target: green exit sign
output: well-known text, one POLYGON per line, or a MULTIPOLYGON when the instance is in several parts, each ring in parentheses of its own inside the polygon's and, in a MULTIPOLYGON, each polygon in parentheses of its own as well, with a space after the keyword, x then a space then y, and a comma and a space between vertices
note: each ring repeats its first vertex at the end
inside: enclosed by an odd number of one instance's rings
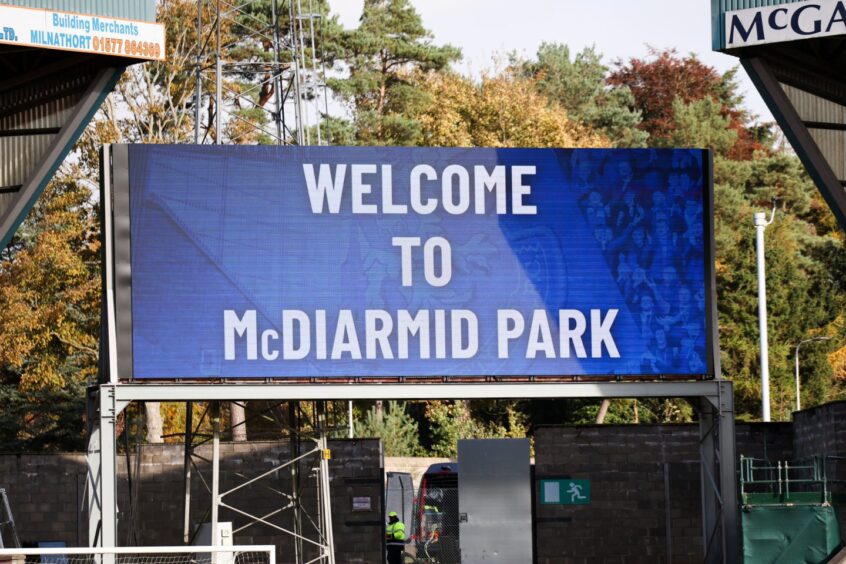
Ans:
POLYGON ((577 505, 590 505, 591 497, 590 479, 556 479, 554 480, 540 480, 540 499, 542 504, 577 505))

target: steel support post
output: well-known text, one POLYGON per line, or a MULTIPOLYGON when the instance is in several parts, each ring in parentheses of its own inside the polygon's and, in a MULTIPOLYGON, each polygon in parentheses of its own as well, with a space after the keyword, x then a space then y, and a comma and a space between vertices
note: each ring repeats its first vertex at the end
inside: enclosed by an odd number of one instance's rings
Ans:
POLYGON ((329 461, 331 457, 331 452, 328 447, 328 430, 326 414, 326 405, 324 401, 316 402, 318 434, 318 443, 320 451, 319 474, 319 496, 321 505, 320 510, 320 515, 322 522, 325 562, 329 564, 335 564, 330 486, 329 471, 329 461))
POLYGON ((211 546, 218 546, 219 542, 218 535, 218 528, 219 506, 221 501, 220 494, 220 472, 219 468, 220 462, 220 406, 219 402, 215 402, 212 407, 212 411, 211 415, 213 428, 212 451, 212 490, 211 495, 212 499, 211 508, 211 546))
POLYGON ((298 461, 291 465, 291 501, 293 513, 294 551, 295 562, 300 562, 300 559, 303 554, 303 547, 302 536, 303 532, 302 523, 302 511, 300 493, 300 478, 299 473, 300 461, 298 460, 300 456, 300 425, 298 411, 298 403, 291 400, 288 404, 288 423, 291 429, 290 440, 290 459, 298 461))
POLYGON ((707 564, 720 562, 721 556, 721 551, 717 545, 721 544, 722 536, 719 531, 719 516, 718 485, 715 477, 716 461, 716 445, 715 410, 710 398, 702 397, 699 401, 698 409, 700 438, 699 446, 702 511, 702 533, 704 557, 703 561, 707 564))
POLYGON ((190 518, 191 496, 192 461, 193 447, 193 402, 189 401, 186 404, 185 427, 184 450, 184 505, 183 528, 183 541, 186 545, 190 544, 192 535, 190 518))
POLYGON ((700 461, 704 563, 727 563, 737 561, 740 556, 738 507, 737 494, 733 400, 731 383, 727 381, 717 381, 714 395, 699 398, 698 409, 700 433, 700 461))
POLYGON ((110 385, 102 385, 99 392, 100 462, 100 490, 102 504, 101 508, 100 547, 117 547, 117 520, 118 516, 117 505, 116 470, 116 422, 119 411, 117 405, 114 386, 110 385))
POLYGON ((100 494, 101 472, 100 458, 101 452, 100 443, 101 439, 98 398, 97 388, 89 388, 87 396, 88 433, 88 440, 86 457, 87 467, 87 483, 86 487, 87 495, 86 505, 88 518, 88 547, 100 546, 100 536, 102 503, 100 494))
POLYGON ((740 560, 740 525, 737 486, 737 462, 735 444, 735 426, 732 383, 727 381, 718 381, 719 396, 718 411, 718 455, 720 488, 723 502, 722 513, 724 537, 724 562, 735 562, 740 560))

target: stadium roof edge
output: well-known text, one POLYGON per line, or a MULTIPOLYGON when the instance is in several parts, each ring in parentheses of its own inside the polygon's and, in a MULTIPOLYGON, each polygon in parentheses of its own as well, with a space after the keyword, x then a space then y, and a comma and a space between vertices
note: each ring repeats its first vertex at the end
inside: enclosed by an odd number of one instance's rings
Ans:
POLYGON ((151 22, 155 22, 156 12, 156 0, 0 0, 1 4, 37 9, 54 10, 58 11, 151 22))
POLYGON ((5 248, 32 207, 105 98, 120 78, 126 66, 145 60, 163 60, 165 53, 164 26, 155 23, 157 0, 0 0, 0 64, 13 71, 0 79, 0 154, 5 156, 0 163, 0 249, 5 248))
POLYGON ((842 229, 846 230, 846 153, 842 150, 846 143, 846 67, 846 0, 711 0, 712 36, 713 49, 737 57, 837 219, 842 229))

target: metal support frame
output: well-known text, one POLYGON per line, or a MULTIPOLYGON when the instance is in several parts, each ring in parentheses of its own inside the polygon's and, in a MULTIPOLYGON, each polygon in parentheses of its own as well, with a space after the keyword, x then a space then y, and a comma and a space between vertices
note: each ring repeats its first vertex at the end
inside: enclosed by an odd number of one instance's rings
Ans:
POLYGON ((766 59, 755 57, 741 57, 740 62, 751 79, 803 164, 837 219, 841 227, 846 229, 846 192, 809 131, 807 125, 803 122, 796 109, 781 86, 771 65, 766 59))
MULTIPOLYGON (((397 383, 375 384, 312 384, 292 385, 265 383, 168 384, 146 383, 107 384, 100 386, 100 424, 101 430, 100 469, 92 469, 92 476, 100 475, 103 523, 102 546, 114 546, 117 511, 114 473, 115 446, 114 425, 117 415, 133 401, 230 401, 234 396, 244 400, 309 401, 386 399, 471 399, 510 398, 533 399, 556 398, 642 398, 653 397, 688 398, 696 405, 700 423, 700 452, 702 495, 704 561, 708 563, 734 562, 739 559, 739 524, 734 436, 734 413, 731 381, 719 379, 707 381, 512 383, 438 383, 413 385, 397 383)), ((225 498, 238 489, 286 466, 297 467, 297 461, 315 453, 320 455, 318 478, 322 481, 319 518, 324 542, 315 543, 301 534, 294 536, 304 542, 326 546, 321 552, 322 562, 334 563, 331 521, 331 501, 328 494, 328 460, 325 412, 318 408, 316 424, 324 429, 315 436, 315 447, 269 471, 225 492, 213 491, 213 496, 222 506, 268 525, 268 516, 253 516, 226 503, 225 498)), ((296 533, 271 524, 276 529, 296 533)), ((91 523, 91 531, 97 527, 97 523, 91 523)))
POLYGON ((0 217, 0 249, 8 244, 17 228, 31 209, 59 166, 82 133, 105 98, 111 91, 124 71, 124 67, 104 67, 99 69, 90 84, 72 110, 58 133, 52 141, 25 182, 18 191, 18 199, 0 217))
POLYGON ((700 471, 703 519, 702 517, 704 557, 705 563, 734 562, 739 558, 739 523, 737 490, 733 396, 730 382, 718 381, 716 403, 710 398, 702 397, 696 405, 699 418, 700 438, 700 471))

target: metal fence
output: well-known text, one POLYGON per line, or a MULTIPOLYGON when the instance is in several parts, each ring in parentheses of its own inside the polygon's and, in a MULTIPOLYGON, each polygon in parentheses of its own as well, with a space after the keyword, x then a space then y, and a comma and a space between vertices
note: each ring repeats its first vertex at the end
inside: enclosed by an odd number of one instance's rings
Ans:
POLYGON ((457 487, 443 487, 432 485, 419 489, 410 486, 409 482, 389 479, 386 488, 387 511, 396 511, 405 524, 406 535, 405 562, 409 564, 457 564, 461 563, 459 529, 459 503, 457 487))

